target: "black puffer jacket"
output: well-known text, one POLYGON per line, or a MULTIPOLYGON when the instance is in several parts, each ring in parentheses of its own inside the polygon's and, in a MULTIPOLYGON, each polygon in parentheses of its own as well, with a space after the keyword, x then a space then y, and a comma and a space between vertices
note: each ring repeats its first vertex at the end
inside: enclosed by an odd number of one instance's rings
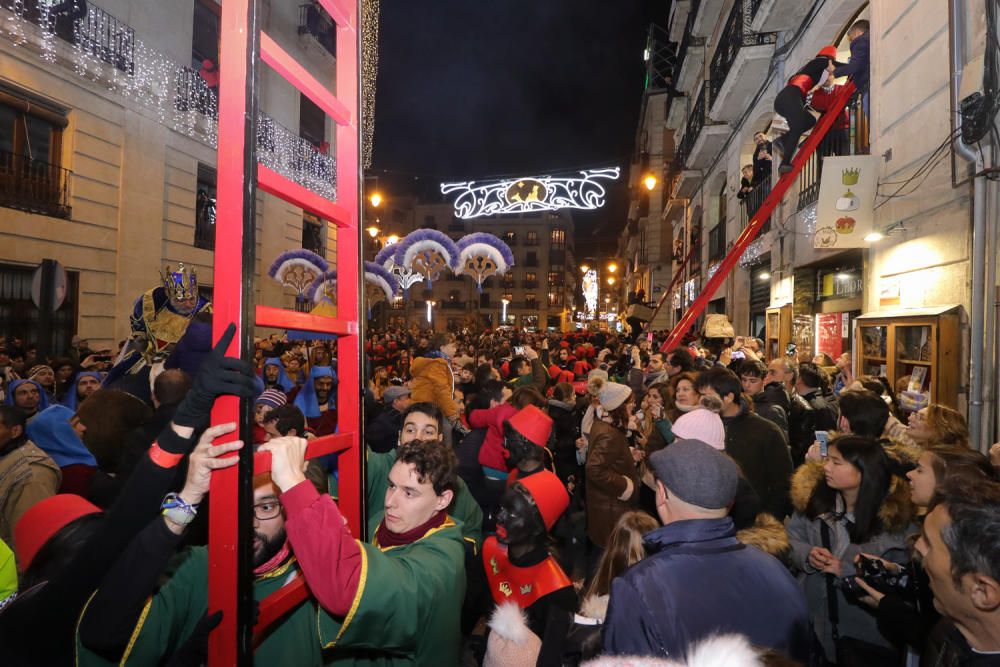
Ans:
POLYGON ((819 388, 804 396, 803 397, 814 411, 815 430, 833 431, 837 430, 837 423, 839 419, 839 407, 833 397, 825 395, 819 388))
POLYGON ((806 453, 814 441, 816 428, 814 412, 811 405, 807 401, 797 394, 792 394, 790 399, 789 420, 789 443, 793 463, 796 467, 802 464, 806 453))

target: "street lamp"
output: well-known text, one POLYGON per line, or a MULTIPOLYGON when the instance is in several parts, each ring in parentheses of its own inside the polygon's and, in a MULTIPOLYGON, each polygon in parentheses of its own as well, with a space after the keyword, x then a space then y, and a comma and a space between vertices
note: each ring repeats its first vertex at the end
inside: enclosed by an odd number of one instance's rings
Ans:
POLYGON ((648 191, 653 191, 656 187, 658 183, 658 179, 653 173, 649 173, 644 177, 643 182, 645 186, 648 191))
POLYGON ((426 312, 427 321, 430 325, 432 322, 432 309, 437 304, 433 301, 427 301, 426 306, 427 309, 426 312))
POLYGON ((609 276, 607 279, 607 283, 609 286, 613 286, 615 284, 616 280, 614 276, 609 276))
POLYGON ((582 273, 587 273, 590 269, 589 265, 583 263, 580 267, 582 273))
POLYGON ((367 228, 366 230, 371 238, 374 239, 378 236, 380 230, 377 226, 373 225, 367 228))
POLYGON ((393 234, 388 237, 387 238, 385 242, 386 245, 392 245, 398 242, 399 241, 399 237, 398 236, 393 234))
POLYGON ((508 306, 510 302, 508 299, 501 299, 502 306, 502 310, 501 325, 506 324, 507 316, 507 312, 508 306))
POLYGON ((607 270, 611 273, 615 273, 617 271, 618 267, 616 263, 614 262, 610 262, 607 266, 607 270))
POLYGON ((372 206, 376 208, 379 207, 383 200, 383 196, 377 191, 370 196, 370 202, 372 206))

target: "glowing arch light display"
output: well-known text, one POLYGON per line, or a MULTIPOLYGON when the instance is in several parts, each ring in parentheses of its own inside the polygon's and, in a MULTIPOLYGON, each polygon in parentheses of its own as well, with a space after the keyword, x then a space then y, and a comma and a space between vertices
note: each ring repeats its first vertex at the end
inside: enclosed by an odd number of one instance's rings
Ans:
POLYGON ((621 173, 619 167, 579 171, 580 177, 552 177, 548 176, 507 179, 485 183, 473 181, 441 184, 441 192, 446 195, 459 193, 454 202, 455 215, 463 220, 499 214, 513 214, 557 210, 565 208, 592 210, 603 206, 606 199, 606 190, 602 180, 615 181, 621 173))

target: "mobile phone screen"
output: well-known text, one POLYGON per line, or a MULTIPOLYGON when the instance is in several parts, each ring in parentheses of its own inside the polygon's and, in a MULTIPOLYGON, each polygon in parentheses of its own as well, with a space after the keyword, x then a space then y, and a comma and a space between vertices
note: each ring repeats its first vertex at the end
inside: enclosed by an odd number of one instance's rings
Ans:
POLYGON ((829 434, 825 431, 821 431, 817 430, 815 433, 815 438, 820 444, 820 452, 823 457, 828 456, 829 434))

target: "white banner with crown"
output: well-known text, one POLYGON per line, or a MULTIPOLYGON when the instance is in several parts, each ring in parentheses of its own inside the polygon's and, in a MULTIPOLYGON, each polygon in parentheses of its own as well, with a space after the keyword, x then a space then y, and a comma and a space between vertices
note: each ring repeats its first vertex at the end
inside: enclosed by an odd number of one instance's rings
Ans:
POLYGON ((814 248, 827 249, 858 248, 869 246, 864 237, 872 233, 874 221, 873 208, 876 196, 880 163, 880 156, 855 155, 851 156, 831 156, 823 158, 822 174, 813 242, 814 248))

